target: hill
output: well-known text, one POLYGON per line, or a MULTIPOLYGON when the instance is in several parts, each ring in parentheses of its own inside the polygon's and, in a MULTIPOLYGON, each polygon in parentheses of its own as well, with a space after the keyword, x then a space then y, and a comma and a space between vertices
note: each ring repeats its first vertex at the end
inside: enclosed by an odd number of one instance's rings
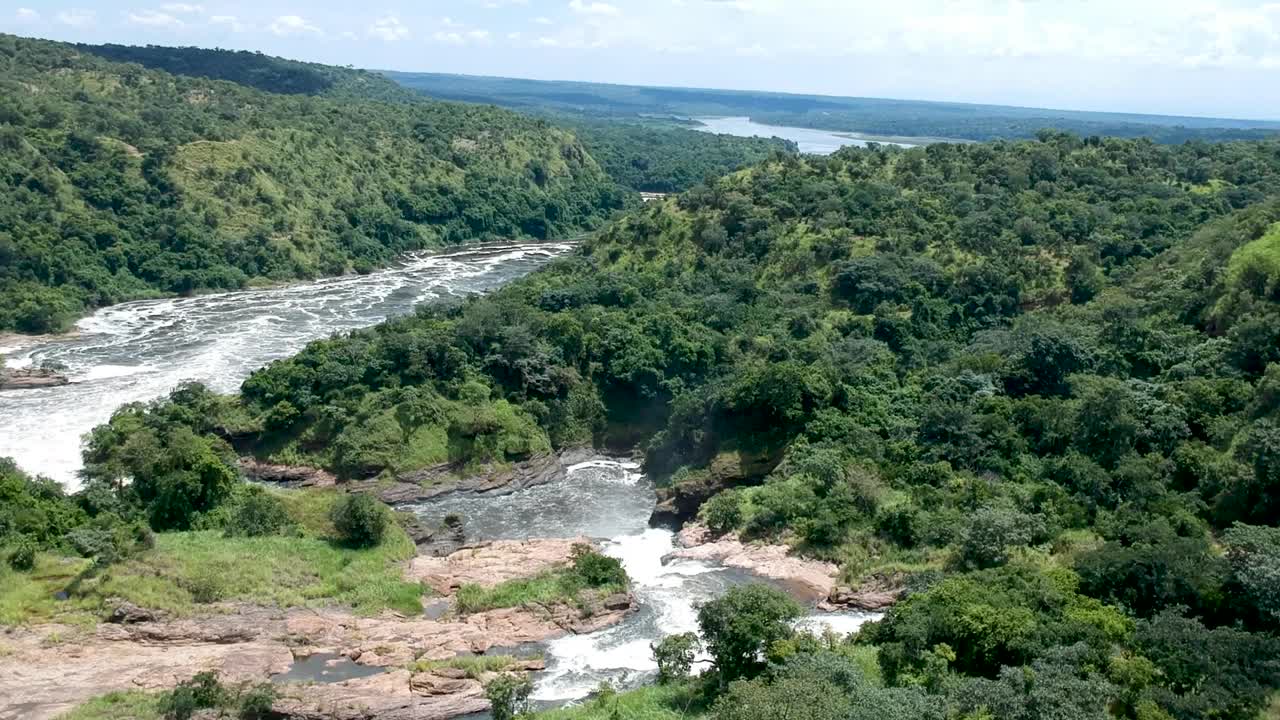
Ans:
POLYGON ((1062 110, 974 104, 687 88, 650 87, 563 81, 548 81, 426 73, 384 72, 393 80, 434 97, 495 104, 525 111, 544 110, 598 118, 629 119, 644 116, 747 116, 761 123, 863 133, 871 135, 985 140, 1033 138, 1040 130, 1055 129, 1085 136, 1148 137, 1161 143, 1179 143, 1192 140, 1208 141, 1262 139, 1280 134, 1280 122, 1062 110))
POLYGON ((597 226, 624 198, 570 131, 496 108, 425 101, 370 73, 283 61, 250 53, 164 48, 91 47, 0 35, 0 265, 0 330, 59 331, 87 309, 134 298, 243 287, 248 284, 363 271, 388 263, 400 253, 476 239, 503 237, 563 237, 597 226))

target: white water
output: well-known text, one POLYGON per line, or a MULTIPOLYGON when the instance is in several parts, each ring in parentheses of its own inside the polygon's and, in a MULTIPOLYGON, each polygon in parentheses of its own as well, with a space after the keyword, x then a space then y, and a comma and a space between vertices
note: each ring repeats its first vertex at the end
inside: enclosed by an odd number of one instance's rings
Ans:
MULTIPOLYGON (((672 531, 647 527, 654 504, 654 489, 635 464, 602 459, 570 466, 565 480, 500 497, 453 495, 412 508, 429 522, 437 522, 447 513, 461 514, 470 540, 587 536, 601 541, 604 552, 623 561, 640 609, 617 625, 587 635, 568 635, 545 644, 547 669, 536 677, 533 699, 544 704, 561 704, 586 698, 603 680, 626 689, 652 680, 656 671, 649 645, 667 635, 697 630, 696 604, 717 597, 733 585, 763 581, 746 572, 700 561, 680 560, 664 563, 662 559, 675 549, 672 531)), ((827 627, 838 633, 850 633, 876 615, 861 613, 812 614, 799 624, 818 632, 827 627)))
POLYGON ((159 398, 185 380, 198 380, 221 392, 233 392, 252 370, 298 352, 308 342, 336 333, 373 325, 389 317, 408 313, 420 302, 488 291, 569 251, 573 244, 501 243, 473 246, 445 253, 416 255, 398 266, 369 275, 340 277, 289 286, 186 298, 135 302, 109 307, 79 321, 77 336, 0 350, 11 367, 57 362, 64 366, 73 384, 61 387, 0 393, 0 457, 13 457, 23 469, 55 478, 73 489, 77 486, 81 436, 105 420, 122 404, 159 398))
POLYGON ((742 137, 777 137, 796 142, 799 152, 806 154, 828 155, 846 146, 866 147, 872 141, 882 145, 895 145, 901 147, 914 147, 908 143, 880 141, 865 137, 853 132, 842 133, 798 127, 768 125, 755 122, 746 117, 700 117, 693 119, 702 124, 693 129, 718 134, 724 134, 742 137))

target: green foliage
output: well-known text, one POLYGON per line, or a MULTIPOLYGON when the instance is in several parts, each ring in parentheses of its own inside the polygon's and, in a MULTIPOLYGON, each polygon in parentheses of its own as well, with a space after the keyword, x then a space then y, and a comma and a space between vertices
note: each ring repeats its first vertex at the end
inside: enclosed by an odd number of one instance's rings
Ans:
POLYGON ((681 633, 664 637, 660 642, 650 644, 651 651, 658 668, 658 682, 664 684, 685 681, 689 676, 701 643, 695 633, 681 633))
POLYGON ((600 553, 588 544, 580 543, 572 547, 572 564, 573 572, 580 576, 587 586, 594 588, 624 586, 630 581, 620 560, 600 553))
POLYGON ((287 535, 296 533, 296 525, 283 501, 277 496, 261 487, 253 486, 246 486, 229 509, 223 532, 228 536, 255 537, 273 535, 287 535))
POLYGON ((388 508, 372 496, 364 493, 348 494, 333 505, 331 518, 339 539, 344 543, 352 547, 359 548, 373 547, 381 543, 390 520, 388 508))
POLYGON ((722 534, 735 530, 742 525, 744 517, 740 495, 732 490, 726 490, 717 494, 700 507, 699 516, 706 526, 714 532, 722 534))
POLYGON ((494 720, 511 720, 526 713, 529 707, 529 700, 533 687, 527 676, 507 673, 502 673, 488 682, 484 687, 485 695, 491 705, 490 712, 494 720))
POLYGON ((724 683, 758 674, 764 667, 764 653, 772 644, 790 637, 794 632, 789 623, 800 616, 801 610, 795 601, 779 590, 763 585, 747 585, 732 588, 722 597, 704 603, 697 607, 698 622, 704 645, 712 658, 720 681, 724 683))
POLYGON ((18 536, 11 539, 11 545, 6 548, 7 564, 16 571, 30 571, 35 567, 36 545, 30 538, 23 536, 18 536))
POLYGON ((1280 528, 1270 527, 1259 527, 1237 524, 1224 533, 1223 542, 1226 547, 1226 555, 1236 582, 1247 599, 1258 609, 1261 623, 1274 625, 1280 622, 1280 528))
POLYGON ((180 683, 163 697, 159 705, 160 709, 166 720, 189 720, 198 711, 208 709, 220 709, 229 702, 229 693, 220 683, 216 673, 211 671, 197 673, 194 678, 180 683))

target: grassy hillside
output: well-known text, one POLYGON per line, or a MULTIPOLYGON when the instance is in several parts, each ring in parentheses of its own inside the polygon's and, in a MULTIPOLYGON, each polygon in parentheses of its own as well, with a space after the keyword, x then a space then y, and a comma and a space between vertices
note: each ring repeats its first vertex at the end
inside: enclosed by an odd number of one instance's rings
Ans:
POLYGON ((565 81, 541 81, 507 78, 426 73, 386 72, 396 82, 438 98, 491 103, 526 111, 545 110, 604 118, 621 119, 649 116, 747 115, 758 122, 890 136, 940 137, 975 140, 1030 138, 1046 128, 1082 134, 1148 138, 1166 143, 1267 138, 1280 133, 1280 122, 1042 109, 991 105, 689 88, 650 87, 565 81))
POLYGON ((0 329, 37 332, 61 329, 87 309, 127 299, 373 269, 406 251, 483 238, 565 236, 593 226, 622 202, 619 192, 570 132, 498 109, 424 101, 369 73, 280 61, 249 53, 79 46, 0 35, 0 321, 0 329), (205 76, 176 75, 116 59, 205 76))
MULTIPOLYGON (((86 456, 89 487, 110 488, 127 476, 147 487, 178 487, 217 464, 193 448, 232 440, 241 451, 322 465, 350 478, 392 473, 443 460, 506 462, 552 447, 591 442, 644 448, 648 474, 685 492, 714 530, 789 543, 800 553, 838 562, 844 582, 904 585, 908 597, 850 642, 796 637, 782 621, 799 611, 759 590, 734 595, 698 616, 715 668, 695 692, 717 720, 781 716, 801 698, 824 698, 806 718, 1152 718, 1253 720, 1280 685, 1280 612, 1273 582, 1280 559, 1280 267, 1275 258, 1280 215, 1280 142, 1161 146, 1148 142, 1048 134, 1040 141, 900 149, 846 149, 828 158, 781 157, 632 213, 566 259, 486 297, 318 343, 251 376, 232 399, 190 388, 152 407, 129 407, 92 434, 86 456), (141 448, 173 448, 157 466, 141 448)), ((627 697, 658 718, 678 691, 627 697)))

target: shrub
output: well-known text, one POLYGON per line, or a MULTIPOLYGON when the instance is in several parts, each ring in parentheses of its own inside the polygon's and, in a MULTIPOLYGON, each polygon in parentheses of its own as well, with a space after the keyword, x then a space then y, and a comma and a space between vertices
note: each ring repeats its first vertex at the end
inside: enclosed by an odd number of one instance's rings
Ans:
POLYGON ((242 720, 265 720, 272 716, 272 707, 278 695, 275 688, 272 684, 263 682, 250 688, 240 697, 237 715, 242 720))
POLYGON ((388 513, 386 508, 381 502, 369 495, 363 494, 352 494, 344 497, 334 505, 331 515, 331 519, 342 542, 354 547, 370 547, 378 545, 382 539, 388 523, 388 513))
POLYGON ((493 720, 510 720, 527 712, 529 708, 529 697, 532 692, 532 682, 525 676, 519 676, 508 673, 502 673, 485 685, 485 695, 491 704, 491 713, 493 720))
POLYGON ((704 504, 700 510, 700 515, 703 522, 714 532, 722 534, 735 530, 742 524, 744 516, 741 499, 738 493, 732 490, 726 490, 717 494, 704 504))
POLYGON ((227 704, 229 697, 227 690, 221 685, 215 672, 207 671, 197 674, 191 679, 178 684, 174 689, 163 696, 159 705, 161 713, 168 720, 188 720, 199 710, 220 708, 227 704))
POLYGON ((296 531, 296 527, 283 502, 280 498, 259 487, 250 486, 230 510, 224 533, 230 537, 234 536, 253 537, 290 534, 296 531))
POLYGON ((34 568, 36 551, 36 545, 32 540, 24 536, 19 536, 15 543, 11 546, 7 561, 13 569, 21 571, 28 571, 34 568))
POLYGON ((700 643, 695 633, 687 632, 665 637, 659 642, 650 645, 653 657, 658 666, 658 682, 664 684, 684 680, 689 676, 700 643))
POLYGON ((625 586, 628 582, 628 577, 620 560, 602 554, 585 544, 575 544, 572 550, 572 560, 574 569, 587 585, 592 587, 625 586))

